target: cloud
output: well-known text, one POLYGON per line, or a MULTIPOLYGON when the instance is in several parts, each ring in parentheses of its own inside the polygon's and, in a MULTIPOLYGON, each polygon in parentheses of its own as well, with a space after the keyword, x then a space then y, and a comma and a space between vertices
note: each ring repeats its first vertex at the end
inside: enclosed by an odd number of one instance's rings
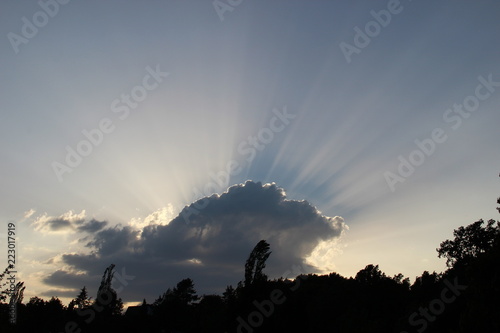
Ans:
MULTIPOLYGON (((35 219, 32 225, 35 227, 35 230, 43 233, 62 233, 78 231, 80 232, 93 233, 102 229, 107 225, 107 221, 98 221, 94 219, 87 221, 86 218, 85 210, 83 210, 78 214, 72 212, 74 211, 69 211, 57 217, 49 216, 44 214, 35 219)), ((35 212, 30 212, 30 217, 35 212)))
POLYGON ((56 289, 48 289, 50 290, 43 291, 39 296, 47 297, 49 299, 52 297, 56 297, 60 298, 63 297, 74 298, 79 294, 79 290, 77 289, 66 290, 56 289))
MULTIPOLYGON (((49 279, 47 278, 43 279, 43 282, 49 285, 59 287, 61 288, 56 289, 69 290, 73 291, 80 289, 84 286, 91 280, 87 274, 80 273, 74 272, 67 272, 63 270, 58 270, 51 274, 49 279), (63 288, 59 286, 64 286, 63 288)), ((55 295, 45 295, 48 296, 57 296, 55 295)), ((97 281, 98 283, 101 281, 97 281)))
POLYGON ((102 229, 107 225, 107 221, 98 221, 94 219, 91 219, 91 220, 78 226, 77 230, 81 232, 94 233, 102 229))
MULTIPOLYGON (((259 240, 265 239, 270 243, 272 252, 265 271, 270 277, 278 277, 300 265, 306 272, 318 271, 305 260, 320 243, 339 238, 347 227, 341 217, 329 217, 323 215, 307 201, 287 200, 285 191, 274 184, 247 181, 246 183, 232 186, 225 193, 204 198, 183 209, 180 214, 168 223, 150 223, 141 230, 135 226, 119 226, 100 230, 87 245, 91 254, 67 254, 62 256, 63 262, 76 271, 84 271, 94 279, 93 286, 97 287, 100 275, 109 264, 115 263, 118 273, 122 270, 136 278, 127 283, 120 295, 125 300, 139 300, 146 297, 151 301, 168 288, 173 286, 182 279, 188 277, 193 278, 199 293, 220 292, 229 284, 234 285, 243 278, 244 264, 250 252, 259 240), (196 207, 205 207, 196 214, 190 214, 188 221, 184 217, 196 207)), ((45 283, 62 288, 75 288, 74 282, 76 278, 70 278, 71 272, 59 271, 45 278, 45 283)), ((153 215, 150 222, 161 220, 162 210, 153 215)))
POLYGON ((144 227, 152 225, 168 225, 174 216, 175 207, 171 204, 168 204, 167 206, 160 209, 152 213, 143 219, 139 218, 135 218, 130 221, 129 224, 132 227, 142 230, 144 227))
POLYGON ((31 217, 36 211, 34 209, 30 209, 30 210, 25 212, 24 214, 24 218, 26 218, 26 219, 31 217))

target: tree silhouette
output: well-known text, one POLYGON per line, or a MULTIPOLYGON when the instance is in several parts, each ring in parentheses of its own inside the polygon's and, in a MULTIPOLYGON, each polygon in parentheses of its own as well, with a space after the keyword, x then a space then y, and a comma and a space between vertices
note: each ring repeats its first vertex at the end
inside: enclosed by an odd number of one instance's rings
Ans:
POLYGON ((114 273, 114 269, 115 265, 111 264, 105 271, 102 278, 100 286, 97 293, 97 296, 94 303, 94 307, 104 316, 120 316, 123 308, 123 303, 120 297, 119 299, 116 292, 112 287, 112 281, 114 273))
POLYGON ((27 304, 27 307, 31 307, 35 308, 44 307, 46 302, 42 299, 36 296, 33 297, 32 296, 27 304))
POLYGON ((467 265, 472 259, 476 258, 479 254, 484 253, 492 248, 497 238, 500 234, 500 223, 493 220, 489 220, 485 227, 481 226, 485 222, 481 219, 465 227, 460 227, 453 232, 455 239, 453 240, 447 240, 441 243, 439 248, 436 249, 438 253, 438 257, 445 257, 447 260, 447 267, 454 267, 457 263, 467 265))
POLYGON ((2 281, 6 275, 7 274, 9 273, 9 269, 13 267, 10 264, 0 275, 0 302, 5 300, 6 299, 9 292, 8 288, 4 289, 6 290, 1 290, 1 288, 3 288, 8 285, 8 282, 2 282, 2 281))
POLYGON ((392 279, 398 284, 406 286, 406 288, 409 288, 410 286, 410 282, 409 278, 404 278, 404 275, 401 273, 397 273, 399 274, 394 275, 392 279))
POLYGON ((25 288, 24 283, 20 281, 15 284, 13 289, 10 285, 12 284, 8 281, 2 282, 6 275, 11 273, 10 270, 15 266, 9 265, 0 275, 0 288, 10 286, 5 289, 0 291, 0 302, 6 300, 8 295, 10 298, 9 304, 17 304, 22 302, 24 292, 25 288))
POLYGON ((52 297, 48 302, 36 296, 30 298, 24 309, 21 307, 20 315, 22 319, 20 322, 21 326, 18 331, 27 332, 58 332, 61 325, 65 320, 67 313, 66 308, 58 297, 52 297))
POLYGON ((54 329, 56 329, 56 326, 54 322, 58 322, 63 320, 64 318, 66 308, 62 303, 60 299, 56 297, 52 297, 50 300, 45 303, 45 305, 47 316, 51 321, 50 326, 54 329))
POLYGON ((91 297, 88 296, 88 293, 86 287, 84 286, 81 290, 77 297, 70 302, 67 308, 71 310, 75 308, 82 309, 88 307, 92 304, 91 297))
POLYGON ((221 296, 217 295, 204 295, 198 305, 197 310, 197 316, 198 326, 196 330, 198 332, 225 332, 226 322, 226 310, 224 302, 221 296))
POLYGON ((226 304, 234 304, 234 302, 236 298, 236 292, 234 288, 230 285, 228 286, 227 286, 222 296, 223 296, 223 300, 225 303, 226 304))
POLYGON ((269 244, 264 240, 259 241, 250 254, 250 255, 246 262, 245 267, 245 278, 244 285, 249 286, 258 281, 265 281, 268 277, 262 272, 266 265, 266 261, 271 253, 269 244))
POLYGON ((370 264, 356 274, 355 279, 356 280, 362 284, 371 285, 375 284, 379 282, 386 277, 385 273, 381 272, 378 265, 373 266, 375 265, 370 264))
POLYGON ((198 296, 196 295, 196 291, 194 287, 194 283, 192 279, 186 278, 177 283, 176 287, 172 289, 170 288, 156 299, 153 304, 155 306, 159 306, 167 302, 176 302, 182 304, 189 305, 194 301, 198 300, 198 296))
POLYGON ((9 303, 10 305, 14 305, 21 304, 24 296, 24 291, 25 289, 24 282, 17 282, 14 289, 10 291, 10 299, 9 303))
POLYGON ((190 304, 198 299, 198 296, 196 295, 196 291, 194 287, 194 283, 192 279, 188 278, 186 278, 177 283, 176 287, 174 288, 172 293, 175 298, 179 300, 182 304, 190 304))
POLYGON ((155 321, 162 329, 180 331, 186 330, 187 327, 193 328, 194 323, 193 318, 194 301, 198 300, 193 280, 189 278, 186 278, 177 283, 176 287, 172 289, 168 288, 166 292, 156 299, 153 305, 153 310, 155 314, 155 321))
POLYGON ((173 292, 171 288, 168 288, 166 292, 165 292, 161 295, 154 301, 153 306, 158 307, 159 307, 164 303, 168 301, 173 299, 173 292))

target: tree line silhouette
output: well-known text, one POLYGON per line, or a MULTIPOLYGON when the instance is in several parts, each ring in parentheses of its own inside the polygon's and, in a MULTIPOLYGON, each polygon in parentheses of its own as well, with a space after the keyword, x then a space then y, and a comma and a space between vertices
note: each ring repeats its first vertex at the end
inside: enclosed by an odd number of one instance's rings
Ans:
MULTIPOLYGON (((347 278, 333 272, 327 275, 302 274, 293 279, 269 279, 264 272, 266 261, 271 254, 270 245, 263 239, 252 250, 245 264, 244 279, 235 286, 228 286, 222 295, 197 295, 194 282, 189 278, 181 280, 175 287, 169 288, 150 305, 144 300, 141 305, 130 307, 123 314, 123 303, 111 285, 115 267, 111 264, 104 272, 95 300, 89 296, 85 286, 66 307, 56 296, 47 301, 35 296, 26 303, 22 303, 24 287, 22 282, 18 283, 14 293, 9 295, 7 289, 0 294, 0 332, 69 332, 73 333, 94 332, 237 332, 241 333, 262 332, 440 332, 500 332, 500 222, 479 220, 469 225, 454 230, 454 239, 443 241, 437 249, 438 257, 446 258, 447 270, 442 273, 424 271, 413 283, 401 274, 390 277, 380 270, 379 266, 371 264, 360 270, 354 278, 347 278), (9 312, 13 305, 17 310, 17 324, 9 323, 9 312)), ((5 288, 8 268, 0 276, 0 288, 5 288)))

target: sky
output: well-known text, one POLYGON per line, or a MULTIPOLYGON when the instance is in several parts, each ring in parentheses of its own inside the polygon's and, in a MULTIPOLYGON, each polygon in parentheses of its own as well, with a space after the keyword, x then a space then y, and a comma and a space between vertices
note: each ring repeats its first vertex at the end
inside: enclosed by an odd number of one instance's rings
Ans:
POLYGON ((289 0, 151 1, 95 1, 42 0, 37 1, 3 1, 0 5, 1 52, 0 57, 1 249, 0 266, 7 266, 8 225, 14 225, 17 278, 26 284, 25 301, 36 295, 46 299, 56 295, 67 304, 85 285, 94 296, 106 266, 116 264, 115 288, 126 303, 150 302, 184 278, 192 278, 199 294, 222 293, 226 286, 242 280, 246 258, 259 239, 267 239, 273 251, 265 271, 272 278, 336 272, 349 278, 369 264, 378 264, 387 275, 403 274, 412 281, 424 271, 445 271, 445 260, 437 257, 436 248, 458 228, 481 219, 497 218, 495 207, 499 192, 500 48, 500 4, 496 1, 358 1, 354 2, 289 0))

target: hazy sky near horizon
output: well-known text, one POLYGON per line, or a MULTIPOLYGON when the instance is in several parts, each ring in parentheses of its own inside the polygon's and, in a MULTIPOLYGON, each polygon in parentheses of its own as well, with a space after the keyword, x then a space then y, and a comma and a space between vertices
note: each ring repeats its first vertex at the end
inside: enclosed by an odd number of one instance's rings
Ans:
MULTIPOLYGON (((119 292, 126 302, 150 301, 183 278, 192 277, 200 292, 220 292, 226 285, 243 279, 244 260, 259 239, 268 238, 273 252, 267 269, 272 277, 293 273, 334 271, 349 277, 369 264, 377 264, 390 276, 401 272, 412 279, 426 270, 444 271, 445 260, 437 258, 436 248, 458 227, 480 219, 496 218, 495 202, 499 192, 500 20, 500 4, 495 1, 339 1, 233 1, 234 7, 222 0, 217 10, 211 1, 59 1, 4 1, 0 6, 1 54, 0 98, 1 208, 0 246, 6 244, 7 222, 16 223, 18 277, 26 283, 25 302, 33 295, 70 300, 84 284, 95 294, 103 271, 111 262, 134 278, 119 292)), ((8 253, 0 254, 0 264, 5 267, 8 253)))

